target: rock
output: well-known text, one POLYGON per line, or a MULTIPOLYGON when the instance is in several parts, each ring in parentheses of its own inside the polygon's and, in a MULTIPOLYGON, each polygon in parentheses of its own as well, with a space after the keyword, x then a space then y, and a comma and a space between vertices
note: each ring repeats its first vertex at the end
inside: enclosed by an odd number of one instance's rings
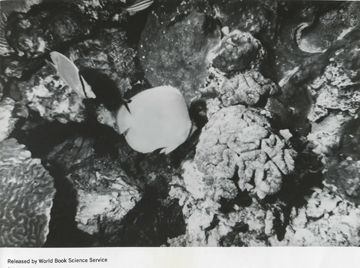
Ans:
POLYGON ((40 160, 31 158, 31 153, 25 149, 25 146, 17 143, 15 139, 10 139, 0 143, 1 156, 0 167, 1 186, 0 195, 1 213, 0 222, 2 230, 0 237, 0 245, 3 247, 40 247, 45 243, 49 230, 50 212, 52 205, 52 200, 55 194, 54 181, 47 171, 42 166, 40 160))
POLYGON ((13 1, 3 2, 1 6, 2 11, 2 15, 0 19, 0 23, 2 28, 0 34, 0 55, 3 56, 8 56, 14 52, 14 51, 8 44, 5 38, 5 34, 4 27, 6 26, 8 17, 14 12, 26 12, 30 9, 32 5, 38 4, 42 1, 40 0, 23 0, 19 1, 13 1))
POLYGON ((360 170, 360 165, 359 161, 353 161, 350 157, 340 162, 334 160, 329 162, 324 172, 325 183, 330 185, 335 186, 335 193, 341 196, 347 200, 354 202, 356 204, 360 204, 360 170))
POLYGON ((316 79, 309 87, 314 100, 313 106, 308 116, 309 119, 314 122, 329 114, 329 110, 335 110, 348 111, 351 115, 355 115, 360 106, 360 95, 359 86, 348 77, 343 68, 339 67, 334 61, 326 67, 323 75, 316 79))
POLYGON ((51 50, 63 43, 71 41, 76 38, 88 35, 91 28, 86 18, 74 4, 63 2, 54 2, 50 3, 44 3, 34 6, 26 13, 13 12, 8 18, 8 22, 5 31, 6 38, 10 46, 22 57, 31 58, 38 57, 51 50))
MULTIPOLYGON (((354 82, 359 83, 360 79, 360 71, 359 73, 360 60, 359 45, 357 41, 360 30, 360 24, 358 20, 353 17, 354 20, 357 25, 353 30, 344 36, 343 44, 335 52, 334 60, 343 68, 349 78, 354 82)), ((354 2, 353 5, 357 6, 353 12, 359 12, 360 8, 359 3, 354 2)))
POLYGON ((27 81, 20 81, 16 82, 12 91, 18 90, 21 95, 19 103, 38 113, 42 117, 50 122, 56 120, 62 123, 73 122, 81 122, 85 120, 85 107, 82 102, 82 98, 65 83, 58 75, 53 73, 52 69, 48 66, 45 66, 35 74, 27 81))
MULTIPOLYGON (((336 147, 340 143, 342 135, 342 130, 346 123, 350 121, 353 117, 348 115, 344 112, 337 112, 339 113, 334 112, 329 114, 329 115, 319 122, 312 122, 312 130, 310 134, 309 134, 307 138, 314 146, 313 151, 323 158, 329 156, 332 152, 332 148, 336 147)), ((322 160, 326 162, 326 159, 322 160)))
POLYGON ((196 10, 190 4, 178 5, 173 3, 170 5, 165 3, 158 6, 149 17, 141 36, 139 47, 139 56, 141 65, 145 73, 145 77, 153 87, 166 85, 170 85, 180 90, 188 102, 196 96, 197 88, 204 83, 208 73, 208 65, 206 57, 210 49, 214 47, 220 40, 220 30, 209 16, 196 10), (165 13, 160 11, 167 8, 172 11, 165 13))
POLYGON ((330 47, 332 43, 341 38, 355 27, 358 22, 356 17, 360 9, 358 3, 355 2, 351 3, 342 3, 340 7, 335 9, 330 10, 319 15, 316 21, 301 24, 296 32, 296 39, 298 47, 304 52, 315 53, 323 52, 330 47))
POLYGON ((257 3, 239 2, 234 1, 225 5, 220 2, 214 2, 214 8, 221 19, 223 26, 226 26, 233 30, 238 30, 251 33, 253 35, 262 35, 262 38, 270 40, 270 39, 274 38, 273 34, 275 30, 274 22, 277 17, 276 11, 278 4, 277 2, 268 2, 261 4, 257 3))
POLYGON ((234 30, 223 38, 219 47, 212 51, 211 51, 209 56, 213 66, 223 72, 227 73, 239 71, 243 71, 247 69, 253 69, 257 66, 259 66, 259 62, 263 58, 264 51, 259 40, 255 39, 250 33, 242 32, 238 30, 234 30))
POLYGON ((129 46, 125 31, 113 28, 102 31, 99 31, 99 33, 91 39, 80 42, 69 48, 69 58, 77 65, 85 79, 93 88, 95 94, 100 102, 105 102, 117 97, 116 92, 112 92, 111 89, 103 88, 104 84, 97 84, 95 79, 99 79, 99 75, 102 75, 115 82, 117 89, 112 90, 118 90, 122 95, 131 88, 133 83, 135 83, 135 75, 138 73, 135 58, 137 53, 135 49, 129 46), (85 71, 89 72, 87 77, 85 71))
POLYGON ((141 196, 137 189, 127 184, 119 177, 108 177, 97 172, 96 175, 96 182, 92 185, 92 189, 96 188, 96 190, 91 190, 88 188, 85 190, 78 189, 78 204, 76 217, 75 219, 78 224, 78 228, 92 235, 99 233, 103 221, 110 222, 120 221, 135 205, 140 200, 141 196), (105 187, 101 187, 102 184, 109 184, 105 187))
POLYGON ((12 112, 15 106, 15 101, 10 98, 6 97, 0 103, 0 142, 7 138, 14 129, 15 125, 18 120, 19 119, 12 117, 12 112))

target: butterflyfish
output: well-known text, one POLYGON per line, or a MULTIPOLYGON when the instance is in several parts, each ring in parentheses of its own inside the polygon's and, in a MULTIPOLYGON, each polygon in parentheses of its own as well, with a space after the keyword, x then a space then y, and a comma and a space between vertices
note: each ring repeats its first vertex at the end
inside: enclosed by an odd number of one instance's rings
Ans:
POLYGON ((174 150, 180 145, 185 142, 190 135, 192 130, 192 123, 189 114, 186 102, 182 94, 176 89, 170 86, 162 86, 143 91, 132 97, 128 103, 128 110, 125 106, 121 106, 116 116, 117 124, 120 134, 124 134, 126 140, 130 147, 136 151, 143 153, 149 153, 158 149, 162 149, 160 153, 168 154, 174 150))
POLYGON ((65 56, 58 52, 54 51, 49 54, 53 63, 49 62, 49 63, 53 68, 59 75, 78 95, 83 98, 96 98, 96 97, 90 86, 80 74, 79 70, 75 64, 69 59, 65 56))

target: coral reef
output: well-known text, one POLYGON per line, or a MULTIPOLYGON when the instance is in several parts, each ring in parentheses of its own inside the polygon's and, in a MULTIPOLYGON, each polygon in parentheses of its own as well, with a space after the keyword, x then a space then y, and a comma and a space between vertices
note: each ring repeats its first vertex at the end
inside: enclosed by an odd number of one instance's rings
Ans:
MULTIPOLYGON (((0 27, 0 122, 1 224, 0 245, 5 246, 183 246, 360 246, 360 212, 359 163, 360 159, 359 32, 359 2, 289 1, 223 1, 167 0, 149 1, 78 0, 50 1, 29 0, 1 10, 0 27), (145 90, 169 85, 179 89, 184 97, 193 128, 186 140, 167 155, 159 154, 160 148, 151 153, 136 153, 119 132, 114 115, 137 94, 145 90), (79 97, 46 62, 54 51, 66 55, 77 67, 79 73, 90 86, 96 98, 79 97)), ((140 105, 147 115, 146 105, 140 105)), ((145 120, 140 126, 152 123, 145 120)), ((160 94, 154 99, 166 97, 160 94)))
POLYGON ((15 139, 9 139, 0 143, 1 156, 0 165, 1 188, 0 193, 1 214, 0 221, 1 227, 0 246, 33 247, 38 247, 44 244, 49 231, 48 224, 50 220, 50 212, 55 191, 53 179, 40 163, 40 159, 33 159, 30 152, 26 150, 24 145, 19 145, 15 139))

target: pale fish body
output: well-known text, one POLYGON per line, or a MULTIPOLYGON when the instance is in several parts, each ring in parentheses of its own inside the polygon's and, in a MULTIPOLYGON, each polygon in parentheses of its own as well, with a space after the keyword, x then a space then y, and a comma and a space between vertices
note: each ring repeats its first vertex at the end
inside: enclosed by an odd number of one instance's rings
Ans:
POLYGON ((96 98, 96 97, 92 90, 90 85, 79 75, 79 70, 73 62, 61 53, 55 51, 50 53, 50 56, 54 64, 50 63, 58 73, 61 78, 82 98, 96 98))
POLYGON ((136 151, 143 153, 149 153, 155 150, 162 148, 161 153, 167 154, 174 150, 180 145, 186 141, 190 133, 192 125, 189 115, 187 105, 183 96, 178 90, 170 86, 162 86, 146 90, 134 96, 128 104, 130 112, 123 105, 119 110, 116 117, 118 127, 120 134, 125 134, 125 138, 130 147, 136 151))
POLYGON ((147 8, 153 4, 154 0, 137 0, 130 6, 123 9, 129 12, 137 12, 143 10, 147 8))

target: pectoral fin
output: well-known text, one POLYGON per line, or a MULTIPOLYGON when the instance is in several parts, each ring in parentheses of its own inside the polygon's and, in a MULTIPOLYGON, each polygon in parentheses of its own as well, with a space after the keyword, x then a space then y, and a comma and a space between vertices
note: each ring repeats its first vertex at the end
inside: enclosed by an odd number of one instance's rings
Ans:
POLYGON ((176 149, 180 144, 174 144, 176 145, 172 145, 164 148, 160 151, 160 154, 163 153, 167 155, 168 154, 176 149))

